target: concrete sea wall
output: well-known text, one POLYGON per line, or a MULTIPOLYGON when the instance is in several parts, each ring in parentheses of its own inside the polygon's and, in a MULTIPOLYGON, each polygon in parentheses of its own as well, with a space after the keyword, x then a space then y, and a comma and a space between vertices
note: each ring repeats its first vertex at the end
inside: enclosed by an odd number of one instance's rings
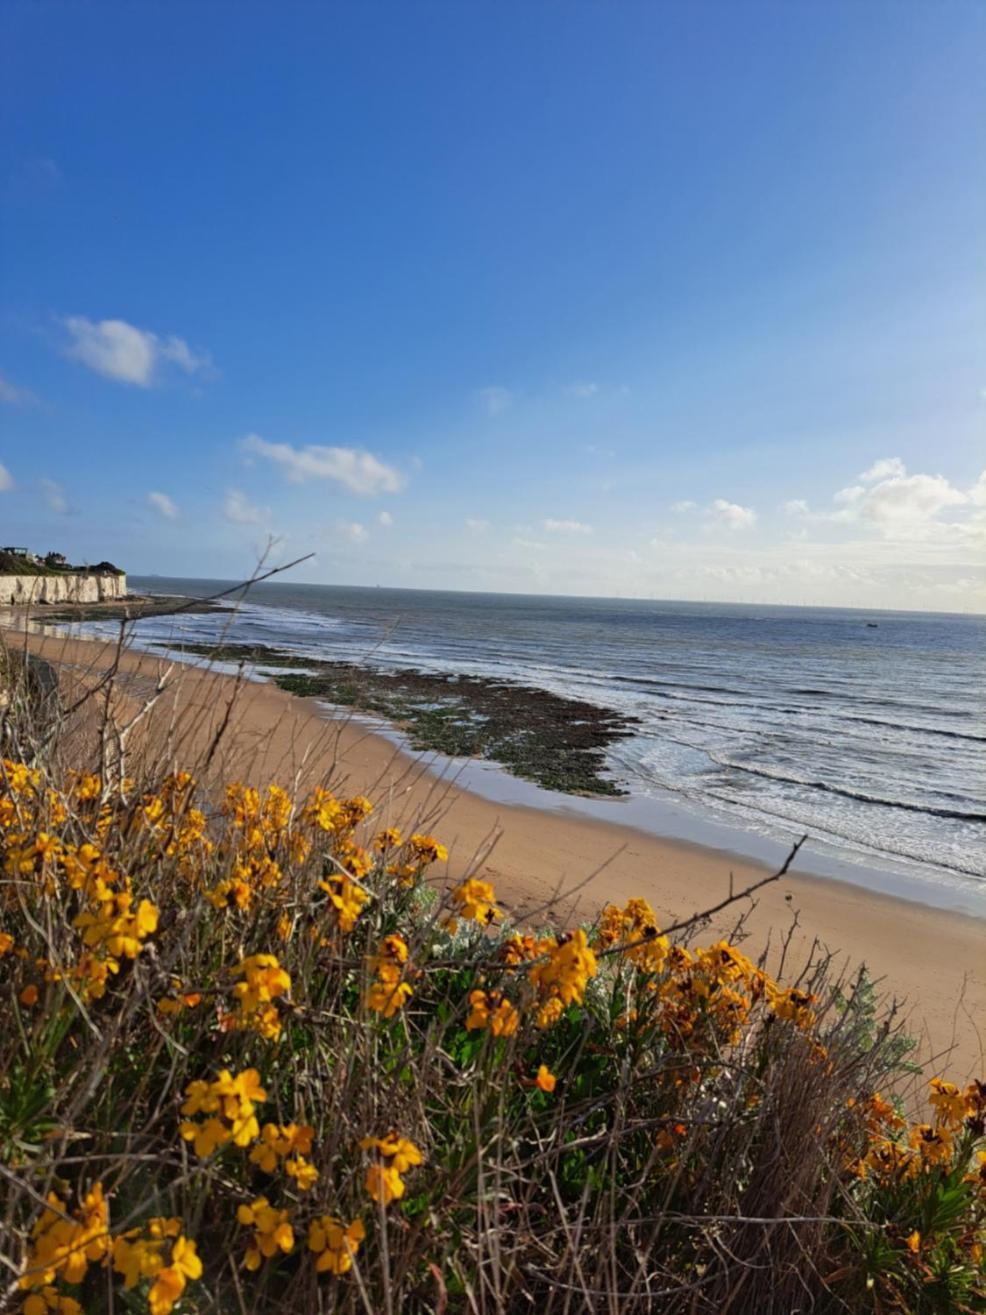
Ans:
POLYGON ((126 575, 97 575, 66 573, 47 576, 15 575, 0 575, 0 605, 50 603, 91 603, 122 598, 127 593, 126 575))

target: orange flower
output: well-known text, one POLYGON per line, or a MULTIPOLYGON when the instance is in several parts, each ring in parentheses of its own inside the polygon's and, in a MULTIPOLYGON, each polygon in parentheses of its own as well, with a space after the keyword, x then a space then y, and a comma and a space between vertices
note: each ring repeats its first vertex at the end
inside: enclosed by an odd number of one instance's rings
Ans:
POLYGON ((540 1090, 549 1094, 553 1092, 557 1081, 556 1076, 552 1074, 545 1064, 539 1066, 535 1081, 540 1090))

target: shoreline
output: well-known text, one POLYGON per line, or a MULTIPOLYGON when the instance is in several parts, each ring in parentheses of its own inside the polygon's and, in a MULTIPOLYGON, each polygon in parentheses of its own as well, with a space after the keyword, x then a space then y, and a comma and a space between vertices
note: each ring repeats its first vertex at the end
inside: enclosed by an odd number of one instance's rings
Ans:
MULTIPOLYGON (((592 818, 672 843, 680 842, 728 854, 739 861, 778 866, 801 829, 780 818, 773 827, 753 823, 710 800, 697 801, 670 785, 642 793, 634 792, 606 756, 636 727, 637 716, 578 698, 570 699, 512 679, 411 667, 379 667, 356 660, 298 654, 275 643, 227 639, 144 642, 135 630, 130 640, 136 650, 234 675, 242 665, 249 679, 267 681, 325 708, 329 718, 352 717, 411 756, 434 755, 433 769, 443 775, 454 772, 458 785, 500 806, 519 804, 565 817, 592 818)), ((808 842, 798 859, 805 872, 936 909, 949 910, 986 921, 986 884, 971 871, 847 840, 837 832, 808 828, 808 842)), ((179 611, 227 611, 191 595, 179 610, 179 596, 144 594, 134 619, 179 611)), ((36 608, 26 619, 63 622, 100 618, 55 616, 36 608)), ((122 611, 120 602, 106 605, 105 616, 122 611)))
MULTIPOLYGON (((565 924, 594 916, 603 903, 642 895, 651 902, 663 926, 719 903, 733 886, 740 891, 772 870, 766 865, 722 850, 657 836, 623 824, 516 803, 496 803, 433 771, 426 759, 412 758, 376 731, 267 683, 247 681, 140 650, 118 651, 105 641, 7 631, 26 649, 53 664, 63 682, 90 687, 119 657, 118 705, 124 713, 152 695, 167 672, 163 689, 142 723, 143 752, 164 753, 174 766, 193 761, 220 736, 212 765, 215 781, 240 774, 258 785, 274 780, 297 790, 322 782, 372 798, 381 824, 415 823, 439 836, 449 849, 448 880, 475 872, 491 880, 515 921, 553 909, 565 924)), ((881 995, 908 1001, 901 1012, 925 1059, 953 1052, 940 1066, 958 1081, 983 1072, 984 1040, 975 1021, 986 1016, 986 929, 981 919, 805 872, 797 859, 788 876, 714 918, 700 940, 729 935, 744 908, 749 953, 768 952, 768 962, 778 962, 782 941, 790 932, 787 975, 796 974, 814 945, 827 947, 850 970, 865 961, 881 995)))

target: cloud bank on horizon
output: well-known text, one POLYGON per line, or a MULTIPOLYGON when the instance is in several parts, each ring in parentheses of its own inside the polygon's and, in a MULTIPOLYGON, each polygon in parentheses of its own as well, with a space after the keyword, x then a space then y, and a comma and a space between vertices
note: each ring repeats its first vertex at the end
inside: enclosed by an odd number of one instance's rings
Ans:
POLYGON ((801 15, 764 10, 762 40, 742 69, 731 57, 745 20, 723 0, 713 32, 695 15, 573 7, 567 14, 394 10, 386 38, 361 14, 283 13, 274 50, 256 13, 243 14, 239 103, 231 105, 216 82, 228 34, 219 11, 201 16, 200 50, 183 70, 183 103, 170 97, 183 22, 110 1, 96 13, 70 15, 53 41, 39 14, 26 9, 12 31, 17 66, 0 99, 13 130, 2 200, 10 258, 0 317, 0 516, 6 541, 121 561, 131 572, 236 578, 263 552, 316 556, 299 571, 302 580, 418 587, 986 611, 986 472, 983 468, 985 310, 966 273, 982 256, 986 179, 965 168, 986 101, 971 53, 986 24, 971 6, 945 30, 929 12, 893 29, 848 1, 801 15), (849 23, 858 60, 846 62, 834 37, 849 23), (543 109, 544 73, 553 69, 555 111, 543 109), (107 59, 115 73, 106 85, 90 76, 107 59), (344 127, 353 134, 350 151, 330 149, 344 127), (64 114, 85 90, 86 115, 64 114), (806 142, 810 169, 793 166, 806 142))

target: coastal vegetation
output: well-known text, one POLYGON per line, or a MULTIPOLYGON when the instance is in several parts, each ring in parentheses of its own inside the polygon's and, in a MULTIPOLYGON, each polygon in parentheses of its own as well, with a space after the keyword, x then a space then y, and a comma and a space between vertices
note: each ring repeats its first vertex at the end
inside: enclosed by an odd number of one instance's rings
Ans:
POLYGON ((102 561, 94 565, 71 565, 63 554, 53 551, 42 557, 21 548, 8 547, 0 549, 0 575, 20 575, 50 577, 62 576, 68 574, 98 574, 121 575, 125 573, 109 561, 102 561))
POLYGON ((729 892, 737 921, 730 937, 710 938, 705 915, 664 926, 644 899, 607 905, 590 924, 565 927, 548 907, 518 923, 480 867, 448 881, 442 836, 396 825, 387 805, 319 783, 210 781, 207 763, 181 763, 172 744, 121 757, 123 738, 98 690, 92 744, 64 738, 52 700, 8 671, 9 699, 0 724, 0 1260, 5 1268, 0 1306, 30 1314, 97 1312, 421 1312, 673 1312, 787 1315, 791 1312, 975 1312, 986 1298, 986 1085, 923 1074, 920 1112, 903 1101, 915 1070, 895 1015, 862 972, 845 976, 823 952, 797 964, 784 952, 771 973, 743 937, 749 891, 729 892))

